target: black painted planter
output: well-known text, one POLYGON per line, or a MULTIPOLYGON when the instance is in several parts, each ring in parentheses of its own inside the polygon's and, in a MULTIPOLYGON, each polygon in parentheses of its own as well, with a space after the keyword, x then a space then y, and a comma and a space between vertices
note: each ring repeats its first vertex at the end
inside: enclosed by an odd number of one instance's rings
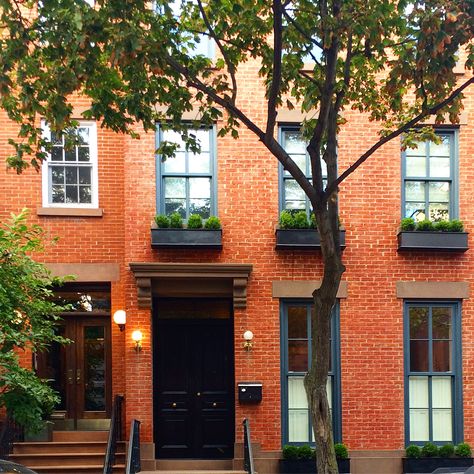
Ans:
MULTIPOLYGON (((288 460, 281 459, 279 462, 279 474, 313 474, 317 473, 316 463, 315 460, 288 460)), ((350 459, 337 459, 339 473, 342 474, 350 473, 350 459)))
MULTIPOLYGON (((320 236, 318 232, 313 229, 276 229, 276 249, 320 249, 320 236)), ((341 248, 345 248, 345 230, 339 230, 340 238, 340 244, 341 248)))
POLYGON ((468 233, 464 232, 450 232, 428 231, 401 231, 398 235, 398 251, 412 251, 416 250, 423 251, 437 251, 460 252, 464 252, 468 250, 468 233))
POLYGON ((192 229, 151 229, 151 244, 152 248, 207 248, 222 249, 222 230, 192 229))
POLYGON ((467 468, 474 465, 473 458, 445 458, 434 457, 430 458, 421 458, 417 459, 413 458, 403 458, 403 473, 432 473, 435 469, 442 468, 467 468))

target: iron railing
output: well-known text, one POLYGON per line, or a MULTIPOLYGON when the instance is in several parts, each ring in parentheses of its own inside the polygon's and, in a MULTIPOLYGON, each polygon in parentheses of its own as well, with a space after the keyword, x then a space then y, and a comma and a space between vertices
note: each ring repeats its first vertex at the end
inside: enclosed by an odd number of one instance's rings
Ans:
POLYGON ((249 474, 255 474, 252 448, 249 421, 246 419, 243 420, 244 434, 244 470, 249 474))
POLYGON ((122 441, 122 413, 123 395, 116 395, 114 400, 110 425, 110 427, 103 468, 103 474, 112 474, 113 467, 115 463, 117 445, 117 441, 122 441))
POLYGON ((134 419, 131 423, 130 435, 129 439, 125 474, 133 474, 137 473, 141 471, 140 452, 140 421, 134 419))
POLYGON ((8 459, 10 454, 12 454, 13 450, 13 446, 15 442, 19 442, 24 440, 24 434, 23 430, 20 426, 15 423, 11 417, 7 415, 1 422, 0 435, 0 458, 8 459))

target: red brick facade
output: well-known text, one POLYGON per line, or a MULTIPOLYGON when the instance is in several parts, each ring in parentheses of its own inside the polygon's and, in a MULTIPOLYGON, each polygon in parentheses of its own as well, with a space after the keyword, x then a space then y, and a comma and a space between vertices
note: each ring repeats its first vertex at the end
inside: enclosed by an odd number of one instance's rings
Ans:
MULTIPOLYGON (((245 416, 251 420, 253 439, 267 452, 281 449, 280 339, 280 300, 272 296, 272 281, 319 280, 322 273, 321 259, 317 252, 292 250, 275 251, 275 229, 278 219, 278 164, 252 133, 242 127, 239 139, 219 138, 217 142, 217 206, 223 229, 223 250, 153 250, 150 243, 150 229, 156 209, 155 135, 142 133, 139 141, 98 128, 99 207, 104 210, 102 217, 36 215, 41 206, 41 174, 29 169, 20 175, 3 167, 0 173, 2 196, 1 219, 26 207, 31 208, 32 220, 61 240, 41 257, 46 263, 94 264, 115 263, 120 266, 120 279, 112 282, 112 311, 126 309, 128 318, 124 333, 112 323, 112 349, 113 393, 125 393, 127 420, 138 417, 142 422, 142 442, 153 442, 151 312, 138 307, 136 280, 129 268, 131 262, 243 263, 254 265, 248 283, 246 308, 236 308, 234 314, 235 354, 235 381, 256 380, 263 382, 263 402, 254 406, 235 405, 236 442, 241 440, 241 421, 245 416), (144 333, 143 350, 138 356, 133 350, 132 331, 139 328, 144 333), (247 328, 254 332, 254 349, 249 352, 242 350, 242 335, 247 328)), ((471 249, 464 253, 397 252, 397 236, 401 214, 401 167, 399 142, 394 140, 377 153, 341 186, 340 201, 341 220, 347 232, 344 262, 347 268, 343 278, 348 284, 347 298, 340 299, 340 321, 343 440, 351 450, 400 450, 404 445, 403 299, 397 297, 396 281, 474 282, 474 260, 471 249)), ((459 216, 468 232, 474 230, 474 200, 471 192, 474 179, 474 93, 472 89, 467 95, 459 131, 459 216)), ((474 444, 474 352, 471 342, 474 331, 474 308, 469 298, 462 301, 462 345, 464 428, 464 439, 474 444)), ((377 127, 358 112, 346 111, 347 122, 339 137, 339 168, 344 169, 377 140, 377 127)), ((250 62, 242 66, 239 73, 243 101, 238 105, 260 125, 265 119, 263 89, 258 81, 255 64, 250 62)), ((10 151, 6 140, 15 136, 15 127, 1 114, 0 153, 3 160, 10 151)))

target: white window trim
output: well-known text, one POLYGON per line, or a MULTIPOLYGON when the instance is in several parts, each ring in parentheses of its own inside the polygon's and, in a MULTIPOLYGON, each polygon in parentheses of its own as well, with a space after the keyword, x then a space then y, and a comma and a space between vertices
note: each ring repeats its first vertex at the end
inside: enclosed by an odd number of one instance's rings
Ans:
MULTIPOLYGON (((49 172, 49 165, 51 162, 51 158, 50 153, 47 154, 47 158, 42 166, 42 200, 44 208, 73 208, 96 209, 99 207, 98 196, 98 157, 97 134, 97 126, 95 121, 80 121, 78 127, 88 127, 90 131, 90 162, 92 166, 91 177, 92 199, 90 204, 80 203, 54 203, 50 202, 50 195, 49 191, 51 186, 49 172)), ((49 125, 44 121, 42 121, 43 136, 49 140, 51 137, 51 131, 49 125)))

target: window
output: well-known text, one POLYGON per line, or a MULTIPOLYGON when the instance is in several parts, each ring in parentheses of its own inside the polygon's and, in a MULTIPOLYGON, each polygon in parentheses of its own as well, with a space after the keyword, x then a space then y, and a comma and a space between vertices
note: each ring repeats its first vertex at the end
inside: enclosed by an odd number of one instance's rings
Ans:
MULTIPOLYGON (((308 405, 303 381, 311 360, 311 313, 313 306, 310 302, 283 302, 282 307, 282 319, 281 323, 282 333, 282 430, 283 428, 282 439, 283 444, 314 442, 308 405)), ((329 402, 332 414, 334 439, 340 442, 341 438, 341 421, 339 351, 339 317, 337 309, 333 309, 331 332, 331 362, 327 386, 329 402)))
MULTIPOLYGON (((302 189, 286 170, 280 165, 280 209, 294 212, 304 210, 309 216, 312 211, 310 202, 302 189)), ((303 172, 308 179, 311 179, 311 163, 306 149, 308 144, 302 139, 299 127, 291 127, 288 126, 280 128, 280 142, 282 146, 303 172)), ((322 161, 323 171, 323 177, 326 177, 327 173, 324 160, 322 161)), ((327 180, 324 179, 324 186, 327 180)))
POLYGON ((78 141, 72 144, 65 144, 70 140, 63 135, 51 132, 46 124, 43 128, 45 137, 52 142, 52 148, 42 168, 43 188, 43 206, 48 207, 84 207, 91 208, 98 207, 97 145, 96 124, 91 122, 81 122, 75 133, 78 141))
POLYGON ((456 137, 453 132, 438 132, 442 142, 438 144, 429 141, 419 142, 418 147, 414 149, 407 149, 402 156, 403 169, 402 173, 404 182, 402 191, 403 201, 403 217, 413 217, 416 221, 427 219, 432 221, 447 220, 457 217, 457 208, 455 200, 456 190, 455 141, 456 137))
POLYGON ((407 443, 424 443, 428 441, 443 444, 449 442, 456 443, 462 441, 462 411, 461 346, 460 309, 458 303, 443 303, 405 303, 405 371, 406 439, 407 443))
POLYGON ((157 159, 158 173, 159 179, 157 197, 157 206, 158 212, 168 215, 177 211, 184 219, 188 219, 191 214, 198 214, 205 219, 212 215, 216 215, 215 162, 214 141, 215 129, 197 129, 189 132, 196 135, 201 147, 199 155, 187 150, 179 132, 160 130, 158 134, 158 140, 176 143, 180 145, 174 156, 162 162, 160 155, 157 159))

